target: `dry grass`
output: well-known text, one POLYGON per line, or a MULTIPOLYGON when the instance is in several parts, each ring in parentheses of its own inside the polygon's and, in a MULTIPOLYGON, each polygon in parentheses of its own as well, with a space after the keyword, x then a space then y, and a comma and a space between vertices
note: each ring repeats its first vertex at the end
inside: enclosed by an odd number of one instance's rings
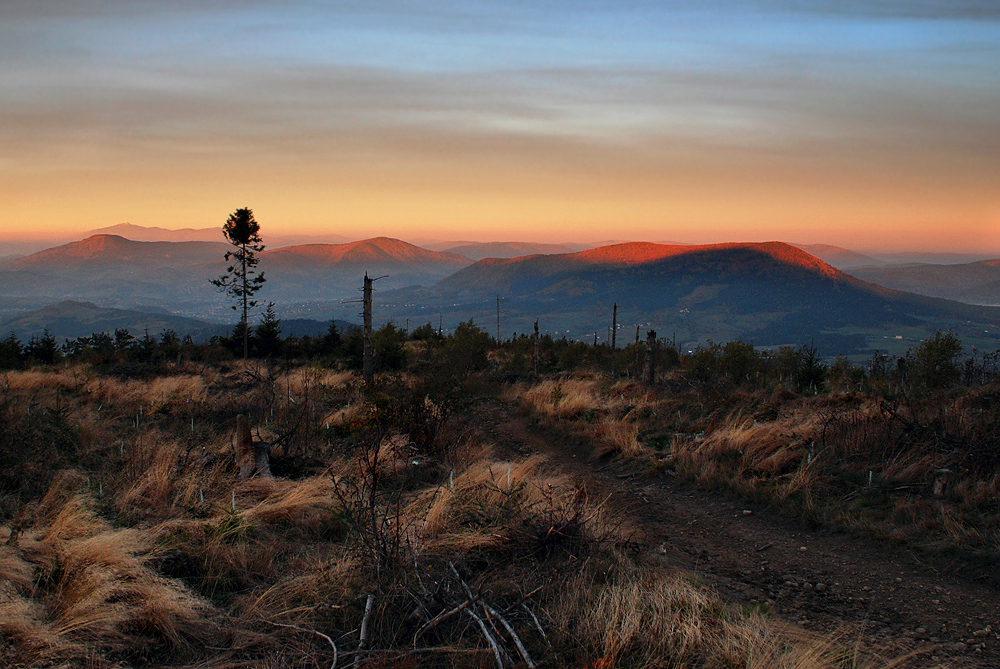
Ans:
POLYGON ((582 413, 605 408, 605 402, 598 392, 598 380, 592 379, 547 379, 519 393, 521 401, 535 412, 547 416, 561 418, 574 418, 582 413))
POLYGON ((6 390, 11 390, 26 393, 36 392, 45 389, 53 390, 57 389, 65 391, 76 389, 80 386, 83 372, 80 366, 56 370, 37 370, 11 371, 4 372, 0 384, 6 390))
POLYGON ((578 647, 593 667, 641 666, 672 667, 742 667, 758 669, 831 669, 918 666, 914 658, 881 658, 873 653, 860 651, 856 640, 843 633, 822 637, 799 630, 752 610, 744 611, 725 606, 714 593, 694 583, 683 574, 665 575, 661 572, 633 566, 626 561, 620 561, 610 568, 610 578, 588 569, 570 579, 548 612, 557 625, 556 632, 564 643, 578 647))
POLYGON ((564 377, 543 380, 533 385, 515 384, 504 393, 507 400, 518 400, 532 412, 554 418, 569 419, 577 418, 588 412, 597 412, 621 415, 651 405, 647 389, 636 383, 627 381, 610 384, 598 377, 582 376, 578 377, 564 377))
POLYGON ((639 438, 639 416, 643 410, 655 404, 648 390, 636 382, 622 381, 611 384, 597 377, 583 376, 543 380, 533 385, 517 384, 507 389, 504 396, 509 401, 518 401, 528 411, 551 419, 576 422, 576 427, 595 443, 595 456, 611 453, 620 453, 630 457, 640 457, 646 453, 639 438))
MULTIPOLYGON (((318 466, 291 479, 238 481, 229 459, 230 414, 247 404, 245 379, 211 370, 141 383, 96 377, 83 368, 7 375, 8 392, 22 403, 58 389, 70 409, 67 420, 81 435, 81 456, 100 455, 90 473, 63 473, 26 513, 32 520, 17 546, 0 546, 0 631, 11 666, 137 666, 154 662, 225 667, 330 664, 329 649, 316 636, 270 625, 277 622, 329 633, 345 651, 355 648, 366 594, 378 593, 372 627, 379 643, 409 649, 414 628, 444 608, 434 599, 456 582, 444 565, 454 560, 474 588, 496 603, 512 604, 531 589, 547 584, 530 603, 558 647, 549 650, 528 617, 511 618, 541 664, 576 667, 600 659, 616 666, 721 666, 834 667, 826 658, 847 652, 841 643, 804 637, 765 618, 728 609, 715 595, 684 578, 643 569, 613 551, 636 531, 541 456, 501 459, 480 436, 457 436, 446 461, 414 464, 408 435, 390 430, 378 446, 382 486, 375 497, 384 532, 399 534, 400 559, 382 571, 374 570, 357 527, 349 524, 352 498, 339 495, 338 484, 362 476, 356 443, 323 433, 333 443, 318 466), (189 429, 189 399, 207 424, 197 432, 189 429), (205 641, 233 649, 214 657, 197 647, 205 641), (146 407, 141 429, 131 423, 138 406, 146 407)), ((660 401, 638 384, 586 378, 548 381, 510 391, 530 409, 553 420, 568 421, 603 448, 634 457, 648 457, 639 435, 660 401)), ((741 450, 741 470, 716 470, 719 475, 741 471, 750 481, 779 475, 788 495, 815 487, 806 434, 817 426, 791 411, 788 423, 756 424, 734 417, 704 440, 675 444, 675 461, 685 449, 707 469, 741 450)), ((349 406, 317 412, 310 429, 361 422, 371 409, 351 387, 352 374, 298 369, 273 378, 280 406, 286 397, 329 402, 331 391, 349 406)), ((455 652, 455 666, 479 666, 485 643, 465 617, 457 616, 424 636, 455 652)), ((962 528, 955 516, 938 516, 943 532, 960 536, 962 528)), ((987 496, 997 480, 966 493, 987 496)))
POLYGON ((50 514, 51 522, 42 522, 22 536, 17 546, 0 546, 0 569, 5 577, 0 595, 0 629, 13 645, 16 665, 34 666, 79 658, 85 650, 130 655, 178 650, 197 640, 204 640, 213 633, 212 607, 177 581, 160 576, 149 564, 156 555, 148 534, 136 529, 112 529, 92 512, 88 499, 78 494, 67 497, 59 507, 54 498, 65 498, 65 490, 59 490, 43 504, 42 520, 50 514))
POLYGON ((209 400, 209 390, 218 379, 213 374, 185 375, 158 377, 149 381, 141 380, 122 380, 106 377, 98 377, 87 380, 80 388, 83 392, 89 393, 100 403, 121 405, 129 408, 141 405, 148 407, 162 406, 169 403, 181 401, 204 402, 209 400))
POLYGON ((671 469, 708 487, 726 487, 752 499, 777 502, 790 512, 813 523, 825 523, 936 550, 958 549, 984 556, 997 556, 990 537, 1000 530, 1000 515, 994 507, 1000 488, 995 442, 1000 436, 1000 407, 994 405, 995 388, 974 388, 926 399, 842 394, 802 397, 784 390, 736 391, 693 391, 676 382, 681 392, 652 392, 632 382, 612 382, 587 374, 542 380, 534 385, 516 384, 506 390, 505 399, 518 402, 525 410, 591 442, 593 457, 614 454, 646 461, 653 467, 671 469), (893 511, 901 503, 906 513, 893 511))
POLYGON ((326 519, 336 504, 334 494, 335 484, 331 476, 320 476, 298 481, 276 480, 249 481, 243 484, 243 491, 254 486, 267 491, 267 495, 256 504, 246 509, 244 515, 248 522, 314 529, 326 519))
POLYGON ((357 377, 353 372, 334 371, 308 367, 299 367, 274 377, 275 386, 282 394, 300 397, 319 391, 345 387, 357 377))
POLYGON ((588 435, 605 448, 597 448, 596 455, 601 455, 608 451, 616 452, 628 457, 642 457, 646 452, 638 436, 639 428, 637 423, 626 419, 620 420, 606 418, 595 423, 593 427, 587 431, 588 435))

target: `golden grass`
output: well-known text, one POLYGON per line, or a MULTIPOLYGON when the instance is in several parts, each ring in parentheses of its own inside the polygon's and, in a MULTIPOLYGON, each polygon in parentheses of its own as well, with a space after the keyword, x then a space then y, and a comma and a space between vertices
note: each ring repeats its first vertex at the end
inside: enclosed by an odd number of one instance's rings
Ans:
POLYGON ((587 412, 618 413, 632 409, 641 409, 651 404, 647 389, 635 382, 623 381, 609 385, 606 381, 595 377, 564 377, 543 380, 533 385, 516 384, 505 391, 505 399, 518 400, 531 411, 550 417, 568 419, 575 418, 587 412))
POLYGON ((632 381, 622 381, 611 384, 597 377, 584 376, 542 380, 534 385, 516 384, 505 391, 504 397, 509 401, 516 400, 529 411, 554 419, 563 420, 583 419, 578 429, 595 442, 595 455, 600 456, 612 451, 631 457, 639 457, 647 454, 639 438, 638 412, 653 405, 648 389, 632 381))
POLYGON ((25 534, 17 547, 5 546, 0 549, 0 571, 4 576, 0 590, 0 630, 9 638, 19 659, 26 663, 68 660, 79 657, 83 648, 129 653, 138 641, 175 648, 211 633, 211 607, 180 583, 157 574, 147 563, 156 555, 146 533, 135 529, 113 529, 94 515, 85 496, 73 495, 59 508, 51 508, 52 521, 25 534))
POLYGON ((319 391, 343 387, 357 377, 353 372, 332 370, 307 367, 300 367, 274 377, 275 388, 279 390, 279 394, 291 395, 295 398, 301 397, 308 393, 313 394, 319 391))
POLYGON ((530 406, 535 412, 552 417, 563 418, 573 418, 586 411, 594 411, 605 406, 604 401, 597 392, 598 381, 591 379, 567 379, 563 380, 547 379, 527 389, 521 396, 522 402, 530 406))
MULTIPOLYGON (((254 628, 262 619, 347 634, 359 624, 358 592, 379 591, 380 629, 396 629, 414 608, 407 594, 403 610, 382 593, 417 592, 417 569, 433 572, 448 560, 486 566, 478 575, 486 595, 529 588, 551 576, 547 562, 547 530, 572 525, 572 543, 558 545, 551 554, 562 560, 583 555, 545 595, 543 625, 588 661, 605 660, 600 666, 718 666, 813 668, 885 666, 856 655, 839 640, 817 639, 765 618, 729 609, 712 593, 684 578, 642 568, 624 558, 609 557, 610 545, 634 532, 576 482, 552 469, 543 455, 503 461, 479 437, 461 440, 446 465, 455 471, 423 489, 401 488, 399 507, 388 492, 379 498, 379 518, 402 537, 403 559, 373 584, 369 556, 344 519, 336 482, 360 475, 356 461, 334 459, 324 474, 295 480, 238 480, 224 457, 208 468, 181 457, 191 444, 227 452, 229 429, 186 441, 166 404, 228 402, 233 391, 215 371, 158 379, 149 384, 93 378, 79 368, 16 378, 17 394, 65 389, 85 448, 117 442, 124 410, 138 403, 162 407, 143 427, 142 444, 126 445, 126 472, 105 480, 110 499, 99 502, 129 529, 115 529, 94 512, 86 475, 64 472, 31 511, 34 523, 16 546, 0 546, 0 629, 16 666, 141 664, 146 648, 164 661, 193 643, 223 632, 228 636, 214 645, 256 644, 244 664, 285 666, 301 658, 272 659, 293 647, 307 659, 314 650, 308 643, 292 646, 293 633, 254 628), (213 605, 167 574, 188 572, 191 582, 213 605), (118 406, 116 417, 107 420, 109 404, 118 406)), ((783 408, 781 421, 755 424, 734 414, 700 440, 675 439, 672 460, 700 467, 701 474, 745 486, 766 485, 785 497, 819 486, 811 441, 822 426, 806 405, 783 408)), ((633 457, 647 456, 639 432, 659 404, 642 385, 587 377, 552 380, 507 392, 537 414, 570 422, 605 448, 633 457)), ((275 379, 277 389, 297 398, 352 384, 353 374, 297 369, 275 379)), ((381 442, 379 456, 386 485, 411 485, 409 440, 399 433, 381 442)), ((938 506, 932 523, 942 537, 1000 543, 1000 534, 972 538, 956 514, 938 506)), ((358 397, 351 405, 329 413, 330 424, 352 423, 370 410, 358 397)), ((1000 482, 995 479, 956 487, 956 495, 989 500, 1000 482)), ((915 475, 928 463, 898 459, 894 476, 915 475)), ((202 655, 201 666, 223 666, 227 661, 202 655)))
POLYGON ((715 593, 693 583, 683 574, 665 575, 661 572, 632 566, 621 559, 612 569, 612 577, 605 579, 591 569, 580 573, 563 586, 548 613, 556 626, 556 633, 590 657, 592 667, 634 666, 679 667, 743 667, 749 669, 867 669, 917 666, 913 657, 884 659, 873 653, 860 651, 857 640, 844 633, 820 636, 797 629, 754 611, 744 611, 723 605, 715 593))
POLYGON ((626 420, 618 420, 606 418, 597 422, 588 432, 592 438, 602 443, 606 448, 629 457, 638 457, 644 454, 645 450, 638 437, 638 425, 634 422, 626 420))
POLYGON ((80 368, 75 367, 66 369, 50 370, 36 369, 20 371, 8 371, 3 374, 3 389, 23 392, 35 392, 45 389, 53 390, 57 389, 67 391, 77 389, 81 382, 80 368))
POLYGON ((162 436, 149 434, 145 438, 152 443, 146 450, 146 466, 138 472, 136 478, 129 482, 116 496, 115 502, 118 509, 135 511, 140 517, 160 516, 173 506, 179 475, 178 461, 183 451, 178 445, 162 441, 162 436))
POLYGON ((243 511, 246 520, 250 522, 314 528, 326 518, 336 505, 335 484, 331 476, 319 476, 299 481, 275 480, 268 481, 264 480, 244 482, 244 487, 256 486, 269 489, 268 494, 258 503, 243 511))
POLYGON ((363 419, 369 408, 361 402, 354 402, 331 412, 324 416, 323 420, 326 425, 335 426, 342 426, 350 424, 363 419))
POLYGON ((355 560, 341 550, 332 555, 304 560, 273 584, 265 588, 256 590, 238 598, 237 608, 246 619, 262 619, 284 623, 300 621, 334 602, 342 601, 350 596, 351 583, 357 578, 358 566, 355 560))
POLYGON ((615 666, 627 657, 629 662, 647 666, 668 662, 676 666, 690 662, 703 650, 712 631, 707 624, 716 614, 707 610, 709 606, 719 607, 706 593, 688 585, 679 579, 664 580, 653 574, 628 574, 604 584, 576 579, 558 603, 556 616, 563 615, 565 622, 574 624, 573 634, 589 647, 596 657, 601 658, 610 666, 615 666))
POLYGON ((89 394, 100 403, 108 404, 112 403, 129 407, 141 405, 154 406, 183 401, 204 402, 209 400, 209 389, 213 381, 210 375, 198 375, 160 376, 150 381, 138 380, 123 381, 115 378, 101 377, 91 379, 82 385, 81 390, 89 394))

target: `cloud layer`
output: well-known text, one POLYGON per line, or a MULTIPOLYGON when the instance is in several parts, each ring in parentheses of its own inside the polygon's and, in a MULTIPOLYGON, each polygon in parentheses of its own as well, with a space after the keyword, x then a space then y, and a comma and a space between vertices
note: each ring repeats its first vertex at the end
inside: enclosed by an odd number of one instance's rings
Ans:
POLYGON ((773 238, 877 246, 981 247, 985 239, 1000 251, 1000 152, 1000 9, 986 2, 707 2, 681 2, 429 3, 301 3, 239 2, 120 3, 116 2, 5 2, 0 19, 0 191, 7 206, 0 214, 0 231, 10 234, 53 227, 81 229, 122 222, 178 227, 216 224, 237 206, 249 205, 278 228, 423 237, 568 239, 578 237, 711 240, 773 238))

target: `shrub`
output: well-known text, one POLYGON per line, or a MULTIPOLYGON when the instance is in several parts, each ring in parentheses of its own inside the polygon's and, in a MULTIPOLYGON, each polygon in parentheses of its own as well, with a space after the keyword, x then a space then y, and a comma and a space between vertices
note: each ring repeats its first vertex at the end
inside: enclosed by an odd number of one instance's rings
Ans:
POLYGON ((962 352, 962 344, 958 337, 951 333, 944 333, 939 331, 925 340, 913 351, 910 363, 912 370, 911 379, 916 383, 928 389, 938 389, 950 387, 958 381, 960 374, 958 359, 962 352))

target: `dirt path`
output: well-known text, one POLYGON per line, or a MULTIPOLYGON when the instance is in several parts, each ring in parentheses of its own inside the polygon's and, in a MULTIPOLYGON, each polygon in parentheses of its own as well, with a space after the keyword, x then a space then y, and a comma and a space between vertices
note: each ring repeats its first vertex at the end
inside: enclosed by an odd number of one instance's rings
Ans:
POLYGON ((647 559, 697 573, 729 601, 745 604, 764 603, 786 620, 812 630, 829 632, 847 627, 867 645, 894 654, 921 650, 919 663, 962 659, 975 666, 1000 668, 1000 594, 992 581, 930 565, 909 551, 826 531, 812 531, 784 518, 765 506, 742 503, 734 497, 708 492, 670 476, 650 474, 645 466, 629 461, 590 461, 585 454, 590 450, 579 438, 534 423, 507 405, 497 402, 483 406, 478 426, 498 447, 522 454, 540 452, 603 497, 610 492, 617 511, 628 515, 644 534, 641 545, 647 559))

